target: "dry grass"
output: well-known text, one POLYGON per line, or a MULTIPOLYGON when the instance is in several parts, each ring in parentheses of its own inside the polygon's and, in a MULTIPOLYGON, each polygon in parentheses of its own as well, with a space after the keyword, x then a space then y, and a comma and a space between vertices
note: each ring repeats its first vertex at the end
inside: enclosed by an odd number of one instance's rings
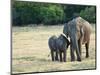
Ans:
POLYGON ((94 31, 96 30, 93 30, 93 32, 91 36, 90 44, 90 48, 89 50, 90 56, 89 58, 85 58, 85 48, 83 44, 82 49, 83 49, 82 52, 82 62, 76 62, 78 61, 72 62, 70 62, 70 51, 68 48, 67 53, 67 62, 53 62, 51 61, 51 57, 48 57, 48 54, 50 54, 50 51, 48 45, 48 38, 52 35, 59 35, 61 32, 62 34, 63 26, 40 26, 38 27, 13 27, 12 40, 13 44, 12 45, 13 48, 12 53, 12 72, 14 73, 18 73, 35 72, 45 72, 52 71, 65 70, 88 69, 95 69, 95 49, 96 51, 95 46, 95 35, 94 31))

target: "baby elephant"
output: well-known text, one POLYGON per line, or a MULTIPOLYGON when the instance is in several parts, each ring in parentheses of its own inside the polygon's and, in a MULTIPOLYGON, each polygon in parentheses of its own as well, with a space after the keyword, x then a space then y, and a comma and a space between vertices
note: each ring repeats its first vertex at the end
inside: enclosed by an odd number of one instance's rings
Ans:
POLYGON ((68 39, 63 35, 61 34, 58 38, 54 35, 55 36, 50 37, 48 42, 50 50, 51 50, 51 53, 52 61, 59 60, 58 55, 59 55, 61 63, 62 61, 66 62, 66 50, 68 47, 70 43, 68 39), (62 54, 63 54, 63 55, 62 56, 62 54))

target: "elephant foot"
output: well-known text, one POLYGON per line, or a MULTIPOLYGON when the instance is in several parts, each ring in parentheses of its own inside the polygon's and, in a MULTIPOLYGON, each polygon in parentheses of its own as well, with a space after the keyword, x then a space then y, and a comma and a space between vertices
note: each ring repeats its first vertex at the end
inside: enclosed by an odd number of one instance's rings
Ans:
POLYGON ((59 59, 55 59, 55 61, 59 61, 59 59))
POLYGON ((60 62, 62 62, 61 59, 60 62))
POLYGON ((90 55, 86 55, 86 58, 90 57, 88 56, 90 55))
POLYGON ((66 62, 66 60, 63 61, 66 62))
POLYGON ((71 59, 71 62, 75 61, 75 59, 71 59))
POLYGON ((63 62, 61 59, 60 62, 63 62))
POLYGON ((81 60, 82 59, 78 58, 77 61, 81 62, 81 60))
POLYGON ((60 61, 59 60, 56 56, 55 59, 56 61, 60 61))
POLYGON ((51 60, 54 61, 54 59, 51 60))

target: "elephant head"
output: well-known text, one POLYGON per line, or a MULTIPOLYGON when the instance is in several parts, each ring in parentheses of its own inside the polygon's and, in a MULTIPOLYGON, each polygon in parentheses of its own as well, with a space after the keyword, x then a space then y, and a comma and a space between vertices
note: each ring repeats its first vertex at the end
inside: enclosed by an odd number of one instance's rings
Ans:
POLYGON ((71 60, 74 61, 75 60, 74 51, 75 50, 76 50, 77 58, 78 61, 81 61, 80 53, 79 52, 78 42, 77 39, 78 41, 78 36, 76 35, 78 35, 77 31, 78 33, 78 28, 76 24, 76 19, 74 19, 70 21, 64 25, 63 33, 68 37, 69 36, 70 37, 71 45, 71 60))
POLYGON ((71 43, 74 49, 76 49, 77 45, 77 41, 75 40, 77 40, 76 31, 77 31, 76 24, 74 20, 73 18, 73 20, 69 22, 64 25, 63 33, 68 37, 69 35, 71 42, 71 43), (76 45, 76 46, 75 47, 75 45, 76 45))

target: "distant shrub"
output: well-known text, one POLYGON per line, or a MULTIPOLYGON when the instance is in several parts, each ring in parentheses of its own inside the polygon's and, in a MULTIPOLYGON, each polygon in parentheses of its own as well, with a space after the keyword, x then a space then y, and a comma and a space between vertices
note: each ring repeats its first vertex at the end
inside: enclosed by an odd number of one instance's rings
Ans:
POLYGON ((13 10, 12 8, 13 14, 13 24, 21 25, 19 24, 23 25, 22 24, 24 25, 27 24, 42 24, 40 23, 45 24, 57 24, 62 22, 63 21, 64 13, 63 9, 62 9, 61 5, 57 4, 59 5, 50 4, 46 4, 46 5, 42 3, 33 3, 27 2, 29 3, 25 2, 15 2, 13 5, 13 10))
POLYGON ((85 10, 81 10, 80 15, 82 17, 88 21, 92 23, 96 23, 96 8, 94 7, 86 7, 85 10))
POLYGON ((62 24, 67 22, 72 19, 73 19, 73 14, 75 13, 79 13, 81 17, 82 17, 88 21, 94 23, 96 22, 96 7, 94 6, 76 5, 72 5, 56 4, 45 3, 29 2, 17 1, 13 0, 12 3, 12 21, 13 25, 21 26, 30 24, 41 25, 41 24, 44 25, 49 25, 62 24))

